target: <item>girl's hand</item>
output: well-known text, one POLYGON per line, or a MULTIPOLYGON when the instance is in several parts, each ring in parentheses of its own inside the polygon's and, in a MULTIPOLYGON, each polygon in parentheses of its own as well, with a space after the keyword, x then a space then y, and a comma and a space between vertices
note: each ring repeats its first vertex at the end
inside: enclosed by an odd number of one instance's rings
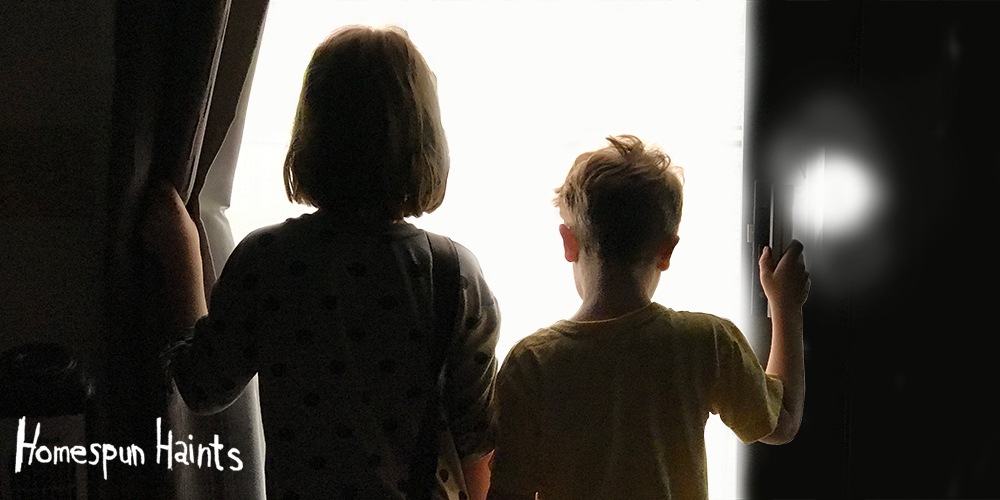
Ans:
POLYGON ((148 210, 142 228, 142 236, 147 250, 159 259, 164 266, 176 269, 186 269, 192 266, 200 268, 201 255, 199 235, 196 225, 189 215, 183 202, 174 187, 164 181, 152 188, 148 210))
POLYGON ((759 260, 760 274, 760 280, 766 296, 773 308, 801 308, 807 298, 811 284, 809 274, 806 270, 802 254, 804 247, 798 240, 794 240, 779 261, 775 264, 769 247, 765 247, 759 260))

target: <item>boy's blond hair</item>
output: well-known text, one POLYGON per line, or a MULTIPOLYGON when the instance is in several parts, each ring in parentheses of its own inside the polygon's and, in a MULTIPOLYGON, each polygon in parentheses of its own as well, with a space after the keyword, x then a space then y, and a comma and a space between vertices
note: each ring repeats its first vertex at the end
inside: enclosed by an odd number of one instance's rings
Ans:
POLYGON ((379 218, 395 220, 432 212, 443 202, 449 166, 448 148, 441 121, 434 74, 403 29, 393 26, 378 27, 351 25, 336 30, 316 48, 306 70, 283 172, 286 193, 290 201, 338 211, 357 212, 379 218))
POLYGON ((596 254, 603 264, 632 266, 653 256, 660 242, 677 233, 682 212, 683 196, 683 175, 681 167, 671 164, 671 158, 655 147, 647 147, 636 137, 631 135, 607 136, 610 146, 582 154, 577 157, 562 186, 557 188, 554 203, 560 210, 560 214, 577 239, 581 251, 596 254))

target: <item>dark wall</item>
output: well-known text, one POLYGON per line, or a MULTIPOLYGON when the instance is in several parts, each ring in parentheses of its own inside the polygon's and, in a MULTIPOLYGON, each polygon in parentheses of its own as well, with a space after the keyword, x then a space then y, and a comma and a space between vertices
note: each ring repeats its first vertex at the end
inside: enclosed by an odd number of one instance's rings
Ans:
POLYGON ((14 0, 0 3, 0 351, 28 340, 58 341, 69 345, 76 355, 87 360, 102 351, 106 194, 107 166, 114 78, 113 51, 113 1, 94 0, 67 2, 31 2, 14 0))
MULTIPOLYGON (((13 0, 0 2, 0 353, 29 342, 52 342, 64 346, 96 387, 87 407, 87 443, 136 444, 146 450, 155 450, 155 421, 166 413, 167 389, 158 358, 164 336, 153 314, 159 309, 136 229, 142 214, 142 199, 148 177, 168 179, 180 187, 194 183, 189 166, 197 163, 205 117, 202 107, 210 94, 217 45, 230 5, 225 1, 175 2, 122 2, 94 0, 44 2, 13 0)), ((112 463, 109 482, 100 477, 100 467, 88 467, 90 498, 147 498, 171 496, 169 471, 161 467, 134 467, 112 463)), ((11 403, 11 396, 0 394, 0 415, 21 414, 24 405, 11 403)), ((258 21, 231 31, 249 31, 255 44, 258 21)), ((243 9, 261 12, 261 2, 239 4, 243 9)), ((3 432, 0 446, 14 441, 13 433, 3 432)), ((220 118, 221 134, 224 138, 229 123, 220 118)), ((242 88, 242 73, 235 88, 242 88)), ((46 392, 41 399, 57 397, 46 392)))
POLYGON ((750 464, 746 482, 751 498, 1000 498, 1000 485, 993 480, 1000 467, 1000 436, 990 416, 997 384, 995 327, 991 316, 997 276, 995 204, 1000 158, 997 148, 1000 77, 995 69, 1000 33, 993 25, 1000 12, 996 2, 750 2, 748 12, 748 84, 746 153, 748 180, 766 177, 773 167, 768 146, 788 131, 785 119, 809 102, 810 96, 834 89, 865 116, 861 121, 834 120, 833 133, 873 138, 883 159, 877 172, 887 180, 885 217, 861 237, 846 242, 822 242, 824 268, 813 271, 813 290, 806 307, 807 412, 798 438, 780 448, 756 444, 742 448, 750 464))

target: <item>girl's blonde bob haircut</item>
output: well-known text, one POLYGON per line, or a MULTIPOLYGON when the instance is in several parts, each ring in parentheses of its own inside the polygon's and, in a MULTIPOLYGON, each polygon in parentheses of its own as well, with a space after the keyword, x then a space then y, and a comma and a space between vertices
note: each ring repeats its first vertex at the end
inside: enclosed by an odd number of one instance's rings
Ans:
POLYGON ((434 75, 404 30, 394 26, 377 27, 353 25, 337 29, 317 47, 306 70, 283 172, 286 195, 293 202, 365 218, 396 221, 434 211, 443 201, 449 167, 448 148, 441 122, 434 75))
POLYGON ((604 148, 582 154, 576 158, 562 186, 556 189, 555 206, 559 208, 561 216, 573 232, 582 250, 597 255, 603 265, 620 266, 632 266, 652 258, 660 244, 667 238, 677 235, 683 207, 683 169, 672 163, 671 158, 656 147, 648 147, 637 137, 630 135, 620 135, 606 138, 610 144, 604 148))

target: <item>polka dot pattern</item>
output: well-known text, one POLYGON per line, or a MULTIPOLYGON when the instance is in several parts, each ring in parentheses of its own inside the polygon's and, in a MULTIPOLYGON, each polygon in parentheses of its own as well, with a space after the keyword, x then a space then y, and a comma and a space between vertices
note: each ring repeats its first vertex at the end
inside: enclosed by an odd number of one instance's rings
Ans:
MULTIPOLYGON (((213 291, 209 316, 198 322, 190 347, 176 366, 187 371, 177 384, 186 403, 208 407, 229 405, 254 375, 259 375, 261 410, 267 442, 265 474, 279 479, 267 482, 268 498, 294 500, 310 498, 388 498, 405 485, 409 450, 404 444, 413 441, 432 389, 427 370, 436 335, 431 326, 430 255, 425 234, 407 223, 387 228, 385 237, 373 238, 338 228, 337 222, 318 212, 252 233, 235 249, 213 291)), ((438 431, 452 433, 458 459, 492 449, 494 357, 499 316, 474 256, 460 246, 462 303, 448 352, 446 390, 438 431)), ((438 478, 451 488, 450 499, 468 499, 467 493, 459 490, 461 465, 457 461, 437 469, 438 478)))
POLYGON ((339 360, 334 360, 329 363, 327 367, 330 374, 338 377, 343 375, 346 371, 347 366, 345 361, 339 360))
POLYGON ((243 287, 247 290, 252 290, 256 289, 258 283, 258 279, 256 274, 250 273, 243 277, 242 283, 243 287))
POLYGON ((216 335, 225 335, 226 333, 227 325, 225 321, 221 320, 214 320, 211 325, 210 329, 208 331, 216 335))
POLYGON ((354 435, 354 430, 350 427, 341 424, 335 427, 335 434, 338 438, 343 439, 351 439, 354 435))
POLYGON ((326 310, 333 311, 337 309, 339 301, 337 295, 327 294, 323 294, 321 301, 321 307, 326 310))
POLYGON ((274 242, 275 238, 274 234, 270 233, 264 233, 260 235, 258 240, 259 244, 263 247, 271 246, 269 245, 274 242))
POLYGON ((341 491, 341 500, 356 500, 360 498, 359 493, 357 487, 350 485, 343 487, 341 491))
POLYGON ((395 371, 397 363, 396 359, 382 359, 378 364, 378 369, 380 373, 387 374, 391 374, 395 371))
POLYGON ((423 388, 418 386, 414 386, 407 390, 406 395, 405 393, 406 398, 411 400, 420 398, 425 392, 423 388))
POLYGON ((317 470, 322 470, 326 467, 327 461, 326 457, 318 456, 312 456, 307 462, 307 466, 312 469, 317 470))
POLYGON ((393 434, 399 429, 399 424, 397 420, 393 418, 389 418, 384 420, 382 425, 383 429, 386 434, 393 434))
POLYGON ((426 339, 426 334, 418 329, 411 329, 408 336, 411 341, 418 343, 423 343, 426 339))
POLYGON ((320 402, 320 396, 315 393, 307 393, 302 400, 303 404, 308 407, 316 407, 320 402))
POLYGON ((288 269, 288 273, 292 276, 301 276, 305 274, 307 270, 307 266, 304 262, 300 260, 296 260, 289 264, 288 269))
POLYGON ((368 269, 365 265, 361 263, 357 262, 350 264, 347 268, 348 273, 355 278, 362 278, 366 277, 368 273, 368 269))
POLYGON ((266 312, 273 313, 278 311, 281 309, 281 305, 277 298, 273 295, 268 295, 270 296, 266 297, 262 305, 262 309, 266 312))
POLYGON ((359 341, 363 340, 366 335, 365 329, 361 327, 352 327, 347 330, 347 335, 351 340, 355 341, 359 341))

